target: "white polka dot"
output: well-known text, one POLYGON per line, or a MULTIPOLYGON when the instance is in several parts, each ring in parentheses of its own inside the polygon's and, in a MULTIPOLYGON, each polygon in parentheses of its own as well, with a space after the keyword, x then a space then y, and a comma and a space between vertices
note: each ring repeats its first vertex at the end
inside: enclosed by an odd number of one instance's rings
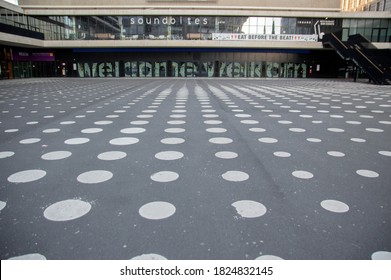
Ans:
MULTIPOLYGON (((379 151, 378 153, 381 155, 386 156, 391 156, 391 151, 379 151)), ((0 157, 1 159, 1 155, 0 157)))
POLYGON ((259 122, 260 121, 252 120, 241 120, 240 122, 243 124, 253 125, 254 124, 258 124, 259 122))
POLYGON ((366 140, 361 138, 351 138, 350 140, 353 142, 362 143, 366 142, 366 140))
POLYGON ((96 125, 108 125, 114 123, 111 121, 97 121, 93 123, 96 125))
POLYGON ((167 258, 165 258, 165 257, 158 254, 153 254, 154 253, 150 254, 143 254, 132 258, 131 260, 167 260, 167 258))
POLYGON ((91 134, 98 133, 103 131, 103 129, 99 128, 89 128, 81 130, 81 132, 87 134, 91 134))
POLYGON ((66 144, 71 145, 75 145, 84 144, 90 141, 90 139, 86 138, 73 138, 69 139, 63 142, 66 144))
POLYGON ((289 131, 294 132, 298 132, 299 133, 304 132, 307 130, 300 128, 289 128, 289 131))
POLYGON ((185 139, 181 138, 165 138, 160 141, 161 143, 170 145, 181 144, 185 142, 185 139))
POLYGON ((41 139, 37 138, 29 138, 27 139, 22 140, 18 143, 23 144, 30 144, 37 143, 41 141, 41 139))
POLYGON ((34 169, 32 170, 28 170, 22 171, 15 173, 8 177, 8 181, 12 183, 25 183, 35 181, 40 179, 46 176, 46 171, 42 170, 34 169))
POLYGON ((163 182, 163 183, 167 182, 171 182, 176 180, 179 178, 179 174, 175 172, 169 171, 161 171, 156 173, 155 173, 150 177, 151 179, 152 180, 156 182, 163 182))
POLYGON ((139 214, 144 218, 154 220, 158 220, 167 218, 173 215, 176 211, 176 209, 174 205, 170 203, 161 201, 154 201, 156 202, 151 202, 144 205, 139 209, 139 214))
POLYGON ((67 151, 53 151, 55 152, 50 152, 42 155, 41 158, 45 160, 59 160, 67 158, 71 156, 72 154, 71 152, 67 151))
POLYGON ((173 125, 179 125, 187 123, 185 122, 187 121, 177 120, 173 120, 171 121, 167 121, 168 124, 173 125))
POLYGON ((144 114, 140 115, 137 115, 137 118, 145 119, 148 118, 153 118, 153 115, 149 114, 144 114))
POLYGON ((222 151, 215 153, 215 156, 222 159, 233 159, 239 156, 238 155, 238 154, 234 152, 226 151, 222 151))
POLYGON ((264 138, 259 138, 258 141, 264 143, 270 144, 277 143, 278 141, 277 139, 268 137, 262 137, 264 138))
POLYGON ((87 214, 91 209, 91 204, 87 202, 81 200, 75 199, 68 199, 70 200, 65 200, 57 202, 51 205, 44 210, 44 217, 49 220, 59 222, 64 221, 68 221, 76 219, 81 217, 87 214))
POLYGON ((336 128, 328 128, 327 130, 331 132, 335 132, 339 133, 344 132, 344 129, 336 128))
POLYGON ((223 128, 210 128, 206 129, 207 132, 212 133, 223 133, 227 131, 227 129, 223 128))
POLYGON ((130 124, 135 125, 145 125, 149 123, 149 121, 141 120, 139 121, 134 121, 130 122, 130 124))
POLYGON ((346 121, 346 123, 355 125, 359 125, 362 123, 358 121, 346 121))
POLYGON ((255 201, 249 200, 240 200, 242 201, 237 201, 232 204, 232 205, 236 210, 239 215, 244 218, 257 218, 262 216, 266 214, 267 210, 267 208, 261 203, 255 201))
POLYGON ((128 155, 124 152, 120 151, 107 151, 109 152, 105 152, 98 155, 98 159, 108 161, 114 160, 118 160, 126 157, 128 155))
POLYGON ((228 144, 233 142, 234 141, 230 138, 222 137, 217 137, 209 139, 209 142, 215 144, 228 144))
POLYGON ((278 151, 273 153, 276 157, 280 157, 285 158, 292 156, 291 155, 290 153, 281 151, 278 151))
POLYGON ((176 151, 164 151, 156 154, 155 157, 156 158, 160 160, 174 160, 181 159, 184 155, 183 153, 176 151))
POLYGON ((383 129, 375 128, 367 128, 364 130, 371 132, 380 133, 385 131, 383 129))
POLYGON ((328 151, 327 154, 334 157, 344 157, 345 155, 344 153, 337 151, 328 151))
POLYGON ((186 131, 184 128, 170 128, 163 130, 168 133, 182 133, 186 131))
POLYGON ((378 251, 376 252, 375 252, 371 255, 371 259, 374 260, 391 260, 391 252, 387 251, 378 251))
POLYGON ((110 144, 113 145, 130 145, 135 144, 139 142, 139 140, 138 138, 128 137, 119 137, 121 138, 116 138, 109 141, 110 144))
POLYGON ((297 170, 293 172, 292 171, 292 175, 297 178, 302 179, 310 179, 314 177, 314 176, 311 172, 305 171, 297 170))
POLYGON ((27 125, 34 125, 40 123, 36 121, 32 121, 30 122, 26 122, 27 125))
POLYGON ((216 114, 203 114, 205 115, 201 115, 205 118, 216 118, 220 116, 216 114))
POLYGON ((317 138, 307 138, 306 140, 309 142, 315 143, 319 143, 323 141, 322 140, 317 138))
POLYGON ((267 130, 263 128, 259 128, 255 127, 256 128, 250 128, 249 131, 254 132, 264 132, 267 130))
POLYGON ((203 122, 206 124, 215 125, 221 124, 223 122, 219 120, 208 120, 203 122))
POLYGON ((379 121, 380 124, 384 124, 389 125, 391 124, 391 121, 379 121))
POLYGON ((184 118, 187 116, 184 114, 174 114, 169 116, 172 118, 184 118))
POLYGON ((60 131, 61 130, 57 128, 54 128, 50 129, 46 129, 41 132, 45 133, 56 133, 60 131))
POLYGON ((356 173, 361 176, 369 178, 375 178, 379 177, 379 174, 377 172, 369 170, 365 170, 363 169, 361 170, 357 170, 356 173))
POLYGON ((64 121, 59 123, 62 125, 66 125, 75 124, 75 121, 64 121))
POLYGON ((9 158, 7 157, 12 157, 15 153, 11 151, 3 151, 5 152, 0 152, 0 159, 9 158))
POLYGON ((339 213, 343 213, 349 211, 349 206, 346 204, 340 201, 336 200, 324 200, 321 202, 321 206, 325 209, 331 212, 339 213))
POLYGON ((121 130, 120 132, 126 134, 137 134, 142 133, 146 131, 146 129, 138 127, 135 127, 131 128, 126 128, 121 130))
POLYGON ((255 260, 283 260, 282 258, 274 255, 263 255, 261 256, 256 258, 255 260))
POLYGON ((239 182, 245 181, 249 179, 249 175, 247 173, 240 171, 228 171, 223 174, 222 175, 223 179, 228 180, 226 181, 239 182))
POLYGON ((118 115, 107 115, 106 118, 111 118, 109 119, 117 118, 120 116, 118 115))
POLYGON ((27 254, 19 256, 9 258, 8 260, 47 260, 46 257, 41 254, 37 253, 30 253, 32 254, 27 254))
POLYGON ((86 172, 85 172, 81 174, 77 177, 77 181, 81 182, 79 183, 92 184, 101 183, 109 180, 113 177, 113 173, 110 172, 105 170, 94 170, 86 172))
POLYGON ((6 202, 2 201, 0 201, 0 211, 2 211, 6 206, 6 202))
POLYGON ((283 124, 292 124, 292 122, 290 121, 285 120, 282 120, 278 121, 278 123, 283 124))
POLYGON ((249 114, 235 114, 236 117, 241 118, 248 118, 253 117, 249 114))

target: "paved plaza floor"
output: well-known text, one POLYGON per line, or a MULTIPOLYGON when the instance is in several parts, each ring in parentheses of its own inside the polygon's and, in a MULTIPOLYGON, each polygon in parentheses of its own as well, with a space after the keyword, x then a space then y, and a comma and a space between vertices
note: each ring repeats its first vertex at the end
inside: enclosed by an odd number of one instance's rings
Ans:
POLYGON ((291 79, 256 80, 245 79, 33 79, 0 81, 0 259, 18 258, 43 259, 230 259, 371 259, 391 258, 391 87, 331 80, 291 79))

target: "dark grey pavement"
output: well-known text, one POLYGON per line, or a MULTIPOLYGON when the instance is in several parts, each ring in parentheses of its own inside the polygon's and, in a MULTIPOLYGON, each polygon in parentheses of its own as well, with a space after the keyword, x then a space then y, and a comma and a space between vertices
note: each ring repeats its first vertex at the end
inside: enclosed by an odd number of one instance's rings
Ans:
POLYGON ((246 259, 269 258, 298 259, 368 259, 391 258, 391 87, 339 81, 300 79, 296 80, 196 79, 26 79, 0 82, 0 258, 96 259, 166 258, 171 259, 246 259))

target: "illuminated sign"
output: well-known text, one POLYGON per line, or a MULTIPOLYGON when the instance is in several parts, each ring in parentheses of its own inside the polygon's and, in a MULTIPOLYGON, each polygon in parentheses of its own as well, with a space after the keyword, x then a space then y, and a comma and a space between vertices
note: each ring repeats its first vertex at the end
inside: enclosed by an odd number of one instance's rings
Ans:
POLYGON ((188 16, 172 17, 167 16, 165 17, 130 17, 130 24, 132 25, 136 24, 141 25, 145 24, 150 25, 173 25, 178 24, 183 25, 181 24, 194 25, 207 25, 208 23, 208 18, 200 17, 186 17, 188 16))
POLYGON ((288 34, 252 34, 232 33, 234 34, 228 33, 212 33, 212 40, 238 40, 269 41, 284 41, 307 42, 318 42, 318 35, 310 35, 288 34))

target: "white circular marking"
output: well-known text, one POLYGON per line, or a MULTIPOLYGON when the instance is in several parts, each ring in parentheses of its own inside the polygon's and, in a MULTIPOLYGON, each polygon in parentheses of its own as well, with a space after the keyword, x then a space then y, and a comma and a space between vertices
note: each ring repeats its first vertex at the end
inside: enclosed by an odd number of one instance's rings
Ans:
POLYGON ((209 139, 209 142, 215 144, 228 144, 233 142, 234 141, 230 138, 222 137, 217 137, 209 139))
POLYGON ((259 124, 259 121, 253 120, 241 120, 240 122, 243 124, 253 125, 254 124, 259 124))
POLYGON ((91 171, 85 172, 81 174, 77 177, 77 181, 81 182, 79 183, 92 184, 101 183, 109 180, 113 177, 113 173, 105 170, 93 170, 91 171))
POLYGON ((160 142, 164 144, 174 145, 177 144, 181 144, 185 142, 185 139, 181 138, 165 138, 160 141, 160 142))
POLYGON ((216 118, 220 116, 216 114, 203 114, 205 115, 201 115, 205 118, 216 118))
POLYGON ((168 133, 181 133, 187 131, 183 128, 170 128, 163 130, 168 133))
POLYGON ((127 128, 120 130, 121 133, 128 134, 137 134, 142 133, 146 131, 146 129, 138 127, 135 127, 131 128, 127 128))
POLYGON ((389 125, 391 124, 391 121, 379 121, 379 123, 389 125))
MULTIPOLYGON (((379 151, 378 153, 381 155, 386 156, 391 156, 391 151, 379 151)), ((1 155, 0 157, 1 159, 1 155)))
POLYGON ((351 138, 350 140, 354 142, 361 143, 367 142, 365 141, 367 140, 360 138, 351 138))
POLYGON ((68 139, 63 142, 66 144, 71 145, 75 145, 84 144, 90 141, 90 139, 86 138, 70 138, 72 139, 68 139))
POLYGON ((116 138, 109 141, 110 144, 113 145, 130 145, 135 144, 139 142, 139 140, 138 138, 128 137, 119 137, 121 138, 116 138))
POLYGON ((292 172, 292 175, 297 178, 302 179, 310 179, 314 177, 314 176, 311 172, 299 170, 295 170, 297 171, 292 172))
POLYGON ((89 128, 81 130, 81 133, 87 134, 91 134, 98 133, 103 131, 103 129, 99 128, 89 128))
POLYGON ((261 256, 256 258, 255 260, 283 260, 282 258, 274 255, 263 255, 261 256))
POLYGON ((124 152, 120 151, 107 151, 109 152, 105 152, 98 155, 98 159, 107 161, 118 160, 126 157, 128 155, 124 152))
POLYGON ((55 133, 60 131, 62 129, 55 128, 51 128, 53 129, 46 129, 41 132, 45 133, 55 133))
POLYGON ((327 154, 334 157, 344 157, 345 155, 344 153, 337 151, 328 151, 327 154))
POLYGON ((227 129, 223 128, 219 128, 215 127, 217 128, 207 128, 206 131, 210 133, 223 133, 227 131, 227 129))
POLYGON ((240 182, 245 181, 249 179, 249 175, 247 173, 240 171, 236 171, 232 170, 234 171, 228 171, 223 174, 222 175, 223 179, 228 180, 226 181, 236 182, 240 182))
POLYGON ((327 130, 331 132, 335 132, 339 133, 344 132, 344 129, 336 128, 327 128, 327 130))
POLYGON ((28 170, 22 171, 15 173, 8 177, 8 181, 12 183, 25 183, 34 181, 38 180, 42 178, 47 175, 46 171, 37 169, 32 169, 34 170, 28 170))
POLYGON ((346 204, 340 201, 336 200, 324 200, 321 202, 321 206, 325 209, 331 212, 340 213, 344 213, 348 211, 349 211, 349 206, 346 204))
POLYGON ((248 118, 253 117, 249 114, 235 114, 235 117, 242 118, 248 118))
POLYGON ((289 131, 294 132, 298 132, 299 133, 304 132, 307 130, 300 128, 289 128, 289 131))
POLYGON ((106 118, 115 119, 113 118, 117 118, 120 116, 118 115, 107 115, 106 118))
POLYGON ((153 254, 154 253, 150 254, 143 254, 132 258, 131 260, 167 260, 167 258, 165 258, 165 257, 158 254, 153 254))
POLYGON ((145 125, 149 123, 149 121, 144 120, 140 120, 138 121, 134 121, 130 122, 130 124, 135 125, 145 125))
POLYGON ((364 130, 371 132, 380 133, 385 131, 383 129, 375 128, 367 128, 364 130))
POLYGON ((232 205, 236 210, 238 214, 244 218, 257 218, 262 216, 266 214, 267 210, 267 208, 261 203, 255 201, 249 200, 240 200, 242 201, 237 201, 232 204, 232 205))
POLYGON ((357 170, 356 173, 361 176, 369 178, 375 178, 379 177, 379 174, 378 173, 374 171, 361 169, 362 170, 357 170))
POLYGON ((279 120, 281 121, 278 121, 278 123, 283 124, 292 124, 292 121, 283 120, 279 120))
POLYGON ((59 123, 62 125, 67 125, 74 124, 77 122, 73 121, 64 121, 59 123))
POLYGON ((167 121, 168 124, 173 125, 179 125, 187 123, 185 122, 187 121, 179 120, 173 120, 171 121, 167 121))
POLYGON ((259 128, 255 127, 256 128, 250 128, 249 131, 254 132, 264 132, 267 130, 263 128, 259 128))
POLYGON ((371 255, 371 259, 374 260, 391 260, 391 252, 387 251, 378 251, 376 252, 375 252, 371 255))
POLYGON ((363 123, 362 122, 356 121, 346 121, 346 123, 355 125, 359 125, 363 123))
POLYGON ((270 144, 277 143, 278 141, 277 139, 268 137, 262 137, 264 138, 259 138, 258 141, 264 143, 270 144))
POLYGON ((0 211, 2 211, 6 206, 6 202, 2 201, 0 201, 0 211))
POLYGON ((272 153, 275 155, 273 156, 284 158, 291 157, 291 154, 287 152, 279 151, 272 153))
POLYGON ((174 114, 169 116, 172 118, 184 118, 187 116, 184 114, 174 114))
POLYGON ((156 154, 155 157, 156 158, 160 160, 176 160, 181 159, 184 155, 183 153, 176 151, 164 151, 156 154))
POLYGON ((7 157, 12 157, 15 153, 11 151, 3 151, 5 152, 0 152, 0 159, 9 158, 7 157))
POLYGON ((172 182, 178 179, 179 178, 179 174, 175 172, 169 171, 159 171, 159 172, 152 174, 150 178, 154 181, 156 182, 160 182, 164 183, 168 182, 172 182))
POLYGON ((215 153, 215 156, 222 159, 233 159, 239 156, 238 155, 238 154, 234 152, 226 151, 222 151, 215 153))
POLYGON ((176 209, 174 205, 170 203, 162 201, 154 201, 156 202, 151 202, 144 205, 139 209, 139 214, 144 218, 154 220, 158 220, 167 218, 171 216, 175 213, 176 209))
POLYGON ((306 140, 309 142, 315 143, 319 143, 323 141, 322 140, 317 138, 307 138, 306 140))
POLYGON ((218 120, 207 120, 203 122, 206 124, 213 125, 223 124, 222 123, 222 121, 218 120))
POLYGON ((16 128, 11 128, 13 129, 7 129, 3 131, 6 133, 12 133, 17 132, 20 130, 16 128))
POLYGON ((93 123, 96 125, 108 125, 114 123, 111 121, 97 121, 93 123))
POLYGON ((19 256, 12 257, 7 260, 47 260, 46 257, 41 254, 37 253, 30 253, 32 254, 28 254, 19 256))
POLYGON ((37 121, 32 121, 30 122, 26 122, 27 125, 34 125, 40 123, 37 121))
POLYGON ((87 202, 81 200, 73 199, 68 199, 70 200, 65 200, 57 202, 51 205, 44 210, 44 217, 51 221, 68 221, 76 219, 81 217, 87 214, 91 209, 91 204, 87 202))
POLYGON ((21 144, 31 144, 40 142, 42 140, 39 138, 27 138, 29 139, 24 139, 19 142, 21 144))
POLYGON ((50 152, 42 155, 41 158, 44 160, 59 160, 67 158, 71 156, 72 154, 71 152, 67 151, 53 151, 55 152, 50 152))
POLYGON ((144 114, 140 115, 137 115, 137 118, 145 119, 148 118, 153 118, 153 115, 149 114, 144 114))

